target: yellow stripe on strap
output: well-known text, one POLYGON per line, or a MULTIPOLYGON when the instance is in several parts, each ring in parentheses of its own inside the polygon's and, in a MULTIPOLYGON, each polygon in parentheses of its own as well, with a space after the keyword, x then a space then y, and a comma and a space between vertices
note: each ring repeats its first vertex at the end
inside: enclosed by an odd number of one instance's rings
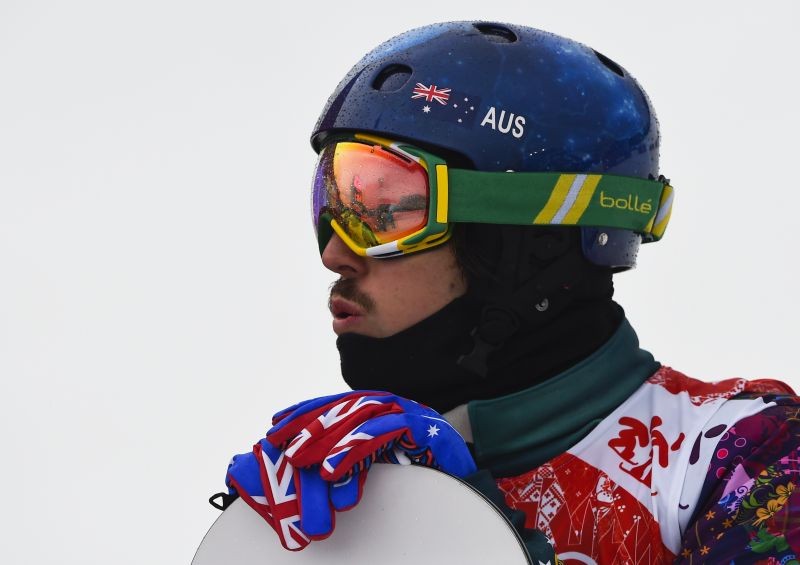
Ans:
POLYGON ((671 215, 674 189, 670 185, 666 185, 662 193, 657 214, 655 218, 654 225, 652 229, 652 233, 655 238, 660 239, 663 235, 669 222, 671 215))
POLYGON ((546 204, 533 221, 533 224, 541 225, 550 224, 555 216, 558 212, 562 204, 569 192, 569 190, 575 179, 576 174, 561 174, 546 204))
POLYGON ((576 224, 580 219, 588 206, 603 175, 587 175, 578 195, 574 203, 564 218, 562 224, 572 225, 576 224))
POLYGON ((447 165, 435 165, 437 184, 437 198, 436 221, 443 224, 448 222, 448 204, 449 190, 447 169, 447 165))

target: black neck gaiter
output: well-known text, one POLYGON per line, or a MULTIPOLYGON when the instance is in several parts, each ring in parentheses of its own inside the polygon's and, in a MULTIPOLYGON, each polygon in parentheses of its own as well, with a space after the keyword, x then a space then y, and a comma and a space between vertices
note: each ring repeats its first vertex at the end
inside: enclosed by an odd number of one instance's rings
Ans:
POLYGON ((473 340, 470 334, 479 322, 482 303, 468 296, 458 298, 428 318, 397 334, 384 338, 375 338, 354 334, 344 334, 337 339, 343 378, 352 389, 384 390, 425 404, 442 413, 471 400, 494 398, 528 388, 567 369, 591 354, 610 338, 623 318, 622 309, 610 299, 610 292, 594 297, 574 300, 564 312, 545 326, 534 329, 521 328, 503 347, 489 356, 487 377, 481 377, 459 366, 458 359, 472 350, 473 340))

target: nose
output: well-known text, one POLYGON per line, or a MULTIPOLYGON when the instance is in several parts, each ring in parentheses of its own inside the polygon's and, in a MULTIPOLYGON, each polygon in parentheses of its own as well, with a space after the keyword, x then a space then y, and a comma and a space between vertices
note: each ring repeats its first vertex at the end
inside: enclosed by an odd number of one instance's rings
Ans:
POLYGON ((356 277, 363 273, 366 267, 365 259, 352 251, 335 232, 333 233, 328 242, 322 254, 322 262, 325 267, 343 277, 348 278, 356 277))

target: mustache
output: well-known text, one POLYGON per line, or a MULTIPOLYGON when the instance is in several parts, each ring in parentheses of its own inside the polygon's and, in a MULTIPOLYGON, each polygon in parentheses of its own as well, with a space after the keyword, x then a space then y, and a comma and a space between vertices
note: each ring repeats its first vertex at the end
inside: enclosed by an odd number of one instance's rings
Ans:
POLYGON ((359 289, 355 280, 353 279, 340 278, 331 285, 330 292, 329 304, 334 295, 339 296, 356 304, 363 308, 365 312, 369 313, 373 311, 375 307, 374 301, 370 296, 359 289))

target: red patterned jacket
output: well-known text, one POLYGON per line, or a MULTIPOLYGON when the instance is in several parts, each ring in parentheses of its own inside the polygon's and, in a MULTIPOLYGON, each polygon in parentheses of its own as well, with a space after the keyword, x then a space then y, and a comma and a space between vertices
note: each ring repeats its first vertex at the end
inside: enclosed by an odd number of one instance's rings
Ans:
POLYGON ((599 564, 710 563, 763 563, 772 565, 795 563, 800 552, 800 496, 796 488, 800 473, 800 401, 787 385, 777 381, 732 379, 708 384, 654 363, 639 347, 627 322, 620 337, 566 377, 509 397, 469 404, 469 418, 477 462, 491 469, 508 506, 525 512, 526 527, 543 531, 564 564, 599 564), (625 380, 634 390, 612 409, 593 409, 596 400, 625 380), (591 431, 572 434, 581 439, 547 458, 560 437, 570 432, 569 422, 584 423, 591 431), (648 367, 658 369, 633 386, 625 375, 639 374, 648 367), (539 455, 539 461, 520 472, 519 464, 533 453, 539 455))

